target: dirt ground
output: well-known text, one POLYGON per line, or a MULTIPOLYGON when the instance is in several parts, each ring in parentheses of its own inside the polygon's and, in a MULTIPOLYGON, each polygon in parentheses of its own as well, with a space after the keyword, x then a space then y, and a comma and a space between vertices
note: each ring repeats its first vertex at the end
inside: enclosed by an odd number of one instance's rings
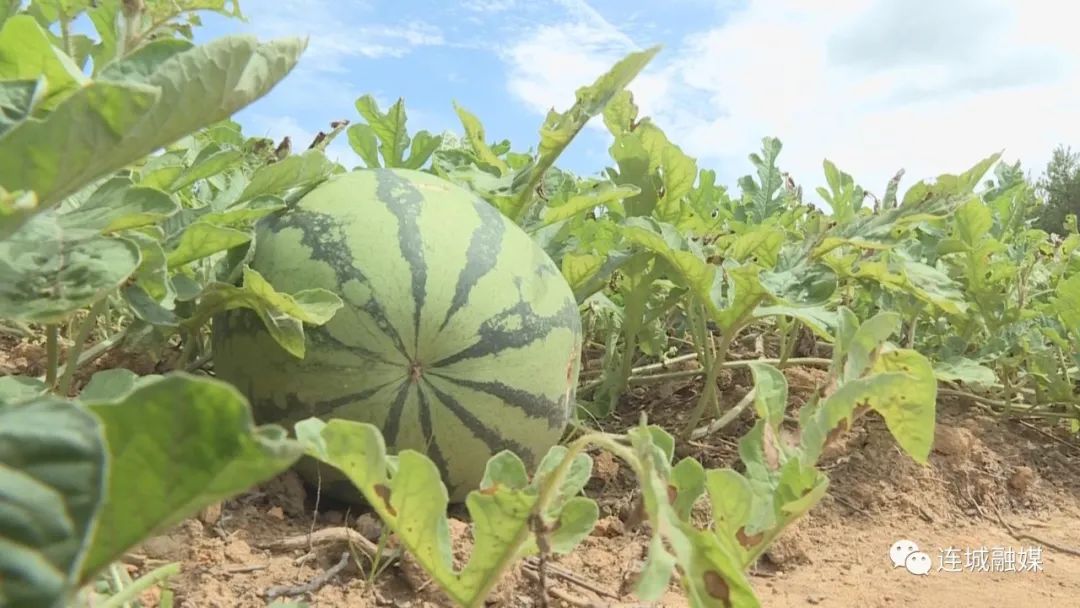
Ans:
MULTIPOLYGON (((829 494, 803 521, 783 535, 752 572, 751 580, 764 606, 779 608, 802 606, 1080 606, 1080 454, 1080 443, 1064 435, 982 413, 968 404, 944 400, 939 405, 938 429, 929 466, 921 467, 901 452, 878 417, 867 416, 854 428, 843 448, 829 453, 823 464, 831 479, 829 494), (890 547, 899 540, 913 541, 931 560, 930 571, 921 577, 891 563, 890 547)), ((185 522, 170 533, 151 539, 127 558, 134 575, 167 561, 180 560, 183 573, 170 581, 178 608, 266 607, 275 591, 316 582, 341 561, 345 543, 307 544, 308 533, 347 525, 375 539, 378 527, 369 516, 331 508, 313 509, 314 496, 289 473, 202 516, 185 522), (297 539, 300 548, 284 550, 269 547, 287 538, 297 539)), ((616 460, 599 453, 588 492, 601 506, 601 522, 573 555, 552 559, 547 574, 551 606, 645 606, 632 595, 634 576, 644 559, 648 531, 626 524, 633 500, 633 475, 616 460)), ((313 592, 278 600, 305 601, 320 608, 375 606, 430 607, 447 605, 408 560, 392 562, 372 578, 367 561, 346 559, 337 576, 313 592)), ((651 420, 675 428, 696 397, 694 382, 637 388, 605 426, 609 431, 637 422, 640 410, 649 412, 651 420)), ((723 431, 688 447, 708 468, 734 465, 736 440, 750 427, 750 413, 723 431)), ((509 577, 489 606, 540 606, 534 568, 529 564, 509 577)), ((793 406, 799 405, 822 375, 816 369, 787 369, 793 406)), ((737 373, 720 379, 726 403, 733 403, 747 390, 748 378, 737 373)), ((468 557, 468 524, 452 519, 458 560, 468 557)), ((653 606, 680 607, 689 605, 674 581, 667 595, 653 606)))

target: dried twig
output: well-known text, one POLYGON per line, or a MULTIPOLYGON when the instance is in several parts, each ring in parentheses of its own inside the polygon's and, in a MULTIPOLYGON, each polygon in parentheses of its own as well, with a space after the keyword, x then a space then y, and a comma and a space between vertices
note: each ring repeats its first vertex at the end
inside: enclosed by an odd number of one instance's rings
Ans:
POLYGON ((691 433, 690 437, 694 440, 699 440, 722 429, 734 421, 753 402, 755 394, 755 389, 751 389, 737 404, 720 418, 716 419, 705 426, 694 429, 691 433))
POLYGON ((866 517, 870 517, 870 514, 865 509, 861 508, 843 497, 836 494, 829 494, 836 501, 849 509, 866 517))
POLYGON ((268 543, 263 544, 258 548, 280 551, 306 549, 316 546, 339 542, 352 544, 368 557, 374 557, 377 552, 377 545, 357 531, 349 528, 339 527, 321 529, 309 534, 298 535, 268 543))
POLYGON ((270 564, 248 564, 250 565, 230 566, 224 567, 224 572, 227 574, 240 574, 254 572, 264 570, 268 568, 270 564))
POLYGON ((1080 445, 1067 441, 1044 430, 1024 420, 1016 420, 1016 422, 1027 428, 1040 434, 1080 454, 1080 445))
MULTIPOLYGON (((605 589, 590 581, 554 564, 546 563, 546 569, 548 574, 572 584, 588 590, 598 595, 617 599, 621 596, 613 592, 605 589)), ((535 558, 527 558, 523 564, 526 569, 536 569, 539 561, 535 558)))
POLYGON ((278 586, 269 588, 265 594, 267 599, 270 600, 284 596, 296 596, 310 594, 316 592, 336 577, 347 567, 350 562, 350 554, 347 552, 343 552, 338 562, 333 566, 317 576, 307 583, 301 585, 291 586, 278 586))
POLYGON ((1031 534, 1024 532, 1019 532, 1010 525, 1003 517, 998 508, 994 505, 994 511, 997 519, 1016 540, 1030 540, 1057 551, 1075 556, 1080 558, 1080 549, 1076 549, 1057 544, 1031 534))
MULTIPOLYGON (((609 608, 608 606, 594 601, 568 592, 557 587, 547 587, 544 592, 577 608, 609 608)), ((526 568, 523 573, 534 582, 539 584, 541 579, 540 574, 535 571, 526 568)))

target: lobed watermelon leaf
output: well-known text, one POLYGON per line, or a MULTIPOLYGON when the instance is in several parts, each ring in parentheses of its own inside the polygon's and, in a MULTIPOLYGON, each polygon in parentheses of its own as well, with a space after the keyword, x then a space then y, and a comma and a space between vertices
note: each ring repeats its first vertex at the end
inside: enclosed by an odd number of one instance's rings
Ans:
POLYGON ((659 435, 670 441, 670 436, 657 427, 642 426, 631 429, 628 434, 641 488, 644 505, 653 534, 650 542, 647 559, 635 590, 643 601, 656 601, 665 592, 678 564, 680 571, 679 581, 692 605, 704 607, 760 607, 735 549, 721 537, 694 528, 686 518, 685 501, 692 502, 706 485, 703 474, 691 467, 671 467, 669 454, 655 443, 659 435), (686 497, 681 502, 678 497, 684 493, 686 497))
POLYGON ((634 79, 659 52, 660 46, 655 46, 643 51, 630 53, 597 79, 592 85, 580 88, 575 92, 576 100, 573 106, 562 113, 550 111, 540 129, 540 142, 535 163, 525 169, 515 180, 524 186, 515 189, 516 199, 505 213, 519 224, 528 217, 536 200, 536 188, 562 152, 593 117, 603 112, 608 103, 634 79))
POLYGON ((402 450, 396 457, 396 466, 391 470, 382 433, 370 424, 338 419, 325 422, 313 417, 296 424, 296 436, 306 448, 307 454, 344 472, 402 544, 451 599, 463 606, 480 606, 510 564, 539 550, 538 533, 549 550, 561 554, 571 551, 591 531, 599 513, 594 501, 578 495, 591 475, 591 458, 580 453, 568 461, 566 448, 556 445, 547 455, 530 479, 519 457, 506 450, 490 458, 480 488, 471 492, 465 501, 473 523, 473 550, 463 569, 455 570, 447 514, 448 494, 437 467, 429 458, 414 450, 402 450))
POLYGON ((354 124, 348 128, 347 135, 351 146, 364 162, 367 168, 395 168, 418 169, 425 165, 442 141, 442 136, 434 136, 426 131, 420 131, 410 138, 407 128, 407 115, 402 97, 397 99, 385 113, 381 111, 375 98, 370 95, 365 95, 356 100, 355 108, 367 122, 354 124), (405 157, 407 148, 410 153, 405 157))

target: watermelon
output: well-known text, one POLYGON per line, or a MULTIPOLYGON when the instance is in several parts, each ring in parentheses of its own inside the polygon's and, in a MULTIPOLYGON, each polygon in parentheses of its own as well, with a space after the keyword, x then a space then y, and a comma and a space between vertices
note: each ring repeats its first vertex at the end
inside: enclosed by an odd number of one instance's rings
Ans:
MULTIPOLYGON (((256 421, 286 426, 310 417, 347 419, 373 424, 381 430, 390 454, 407 448, 426 454, 440 470, 451 502, 459 502, 480 483, 488 458, 504 449, 514 452, 531 468, 560 440, 574 408, 581 342, 579 305, 557 266, 534 240, 495 208, 468 191, 429 173, 402 169, 366 169, 337 174, 300 198, 290 210, 264 219, 257 225, 250 265, 278 290, 291 293, 310 288, 326 288, 342 298, 344 305, 325 326, 305 327, 305 357, 296 358, 277 344, 252 310, 238 309, 220 315, 212 322, 215 375, 237 387, 250 400, 256 421)), ((323 493, 349 500, 360 496, 342 475, 324 467, 317 472, 323 493)), ((297 468, 310 481, 315 480, 315 463, 306 460, 297 468)))

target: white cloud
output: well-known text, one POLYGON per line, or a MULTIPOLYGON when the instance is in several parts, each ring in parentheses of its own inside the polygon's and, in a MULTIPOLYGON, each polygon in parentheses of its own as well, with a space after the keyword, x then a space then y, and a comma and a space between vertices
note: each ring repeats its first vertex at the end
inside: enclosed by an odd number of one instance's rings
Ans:
POLYGON ((461 2, 461 7, 474 12, 491 13, 497 13, 506 11, 515 8, 516 0, 465 0, 461 2))
MULTIPOLYGON (((1027 170, 1039 173, 1057 143, 1080 141, 1080 40, 1073 25, 1080 22, 1080 7, 1052 0, 955 0, 949 4, 925 0, 837 0, 811 4, 794 0, 753 0, 717 26, 697 32, 677 47, 668 46, 630 87, 643 112, 652 115, 676 143, 706 166, 716 168, 726 184, 753 170, 745 156, 758 149, 762 136, 775 135, 785 143, 780 163, 810 190, 824 182, 820 163, 827 157, 879 195, 896 169, 907 169, 902 188, 922 178, 966 169, 985 156, 1004 149, 1005 160, 1020 159, 1027 170)), ((569 107, 576 87, 589 83, 629 51, 652 44, 647 40, 632 41, 583 2, 570 2, 573 9, 562 23, 539 25, 506 51, 510 90, 534 111, 569 107)))
POLYGON ((308 36, 308 45, 300 65, 305 69, 324 72, 343 72, 350 61, 363 58, 370 59, 405 56, 418 47, 445 45, 444 35, 438 27, 418 20, 408 20, 398 23, 373 23, 357 26, 357 22, 368 22, 367 14, 373 14, 373 6, 365 0, 281 0, 272 11, 258 11, 249 16, 251 30, 264 37, 308 36))

